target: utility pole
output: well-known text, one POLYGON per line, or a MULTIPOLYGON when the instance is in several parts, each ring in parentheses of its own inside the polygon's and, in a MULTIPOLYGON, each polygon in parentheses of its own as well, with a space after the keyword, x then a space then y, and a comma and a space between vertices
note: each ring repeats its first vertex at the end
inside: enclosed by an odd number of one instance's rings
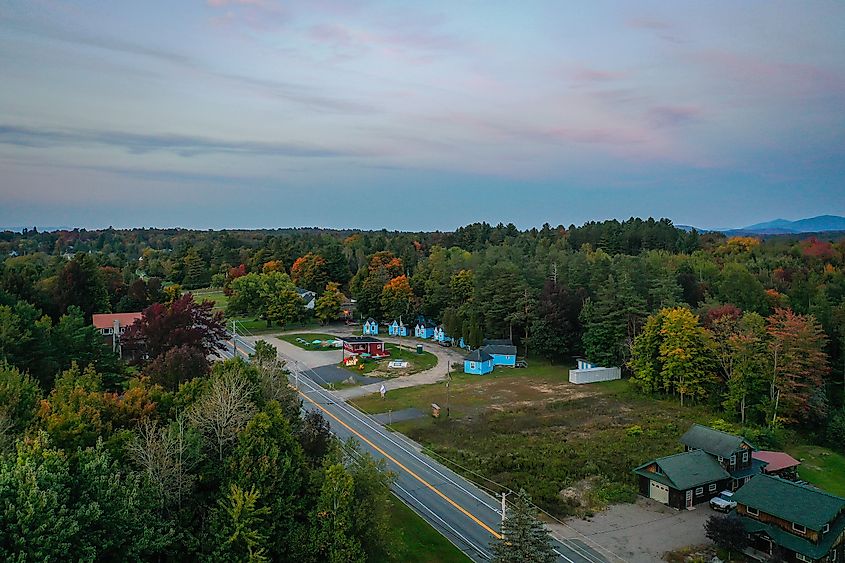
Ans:
POLYGON ((447 393, 446 410, 447 418, 451 417, 450 416, 450 384, 452 380, 450 370, 450 365, 447 360, 447 378, 446 387, 447 393))
POLYGON ((504 523, 506 517, 506 497, 507 493, 502 491, 501 496, 501 518, 502 525, 503 527, 504 523))
POLYGON ((552 269, 553 273, 552 275, 555 286, 557 286, 558 278, 558 270, 557 265, 555 262, 552 269))
POLYGON ((237 342, 236 322, 234 319, 232 322, 232 338, 233 348, 234 354, 233 352, 233 357, 238 357, 237 342))

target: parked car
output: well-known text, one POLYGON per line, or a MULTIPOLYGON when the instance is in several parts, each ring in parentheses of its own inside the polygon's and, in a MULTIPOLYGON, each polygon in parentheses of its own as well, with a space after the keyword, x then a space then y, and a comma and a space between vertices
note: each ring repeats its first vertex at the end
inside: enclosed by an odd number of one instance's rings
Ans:
POLYGON ((447 341, 438 341, 438 344, 443 347, 451 347, 452 345, 451 341, 445 340, 447 341))
POLYGON ((710 505, 712 509, 722 512, 728 512, 736 507, 737 503, 732 500, 733 494, 731 491, 724 490, 718 496, 714 497, 710 500, 710 505))

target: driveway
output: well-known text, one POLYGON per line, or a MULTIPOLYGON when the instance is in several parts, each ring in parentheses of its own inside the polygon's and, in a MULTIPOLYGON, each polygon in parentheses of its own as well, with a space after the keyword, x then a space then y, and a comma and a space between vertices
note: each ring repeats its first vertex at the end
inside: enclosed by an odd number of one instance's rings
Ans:
POLYGON ((564 525, 550 524, 551 528, 562 537, 579 538, 585 537, 631 563, 651 563, 661 560, 665 552, 693 545, 710 544, 704 532, 704 524, 708 517, 716 513, 705 503, 699 504, 692 510, 675 510, 650 499, 638 497, 636 503, 615 505, 589 519, 568 519, 564 525))
MULTIPOLYGON (((253 344, 258 340, 263 340, 276 347, 279 352, 301 364, 309 368, 319 367, 329 365, 338 365, 342 360, 342 349, 335 349, 327 351, 311 351, 300 348, 275 336, 269 335, 260 335, 258 336, 242 337, 246 340, 253 344)), ((297 331, 296 333, 303 333, 306 331, 297 331)))

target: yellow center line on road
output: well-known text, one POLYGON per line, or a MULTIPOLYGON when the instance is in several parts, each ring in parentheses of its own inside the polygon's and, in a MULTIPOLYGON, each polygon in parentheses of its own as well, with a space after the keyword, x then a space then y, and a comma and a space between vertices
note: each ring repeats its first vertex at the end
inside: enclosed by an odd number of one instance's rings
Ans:
POLYGON ((300 395, 314 405, 381 454, 453 506, 497 539, 501 539, 502 535, 490 527, 435 487, 393 457, 388 454, 378 446, 309 397, 301 391, 297 390, 300 395))

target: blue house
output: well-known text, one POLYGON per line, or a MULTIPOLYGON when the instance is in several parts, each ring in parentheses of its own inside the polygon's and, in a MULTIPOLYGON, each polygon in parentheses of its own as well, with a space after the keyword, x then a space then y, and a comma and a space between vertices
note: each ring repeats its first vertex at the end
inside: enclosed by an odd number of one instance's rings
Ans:
POLYGON ((371 336, 378 335, 379 327, 377 322, 372 318, 368 318, 366 322, 364 323, 363 328, 363 335, 367 336, 371 336))
POLYGON ((408 330, 406 326, 402 323, 398 321, 394 320, 392 324, 390 324, 388 328, 390 336, 399 336, 403 337, 408 336, 408 330))
POLYGON ((454 339, 447 335, 446 334, 444 329, 442 325, 438 325, 440 326, 435 327, 434 332, 432 338, 436 341, 440 343, 444 343, 449 342, 450 344, 454 342, 454 339))
POLYGON ((515 367, 516 363, 517 348, 509 339, 497 340, 492 340, 484 339, 481 350, 492 357, 494 366, 502 366, 515 367))
POLYGON ((426 321, 419 321, 415 328, 415 336, 419 338, 426 339, 430 339, 434 336, 435 326, 433 323, 426 321))
POLYGON ((463 337, 460 337, 458 344, 459 347, 463 349, 469 348, 468 347, 463 337))
POLYGON ((493 357, 485 352, 481 348, 470 353, 464 360, 464 372, 470 374, 484 375, 492 372, 494 368, 493 357))

